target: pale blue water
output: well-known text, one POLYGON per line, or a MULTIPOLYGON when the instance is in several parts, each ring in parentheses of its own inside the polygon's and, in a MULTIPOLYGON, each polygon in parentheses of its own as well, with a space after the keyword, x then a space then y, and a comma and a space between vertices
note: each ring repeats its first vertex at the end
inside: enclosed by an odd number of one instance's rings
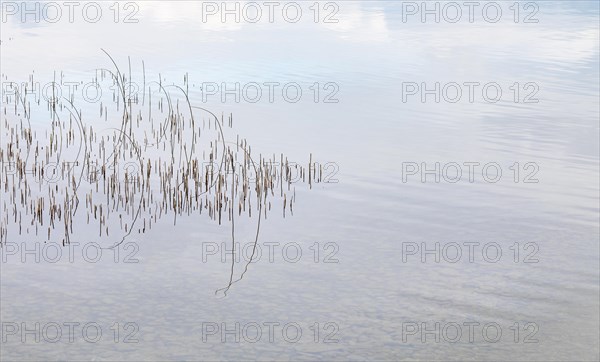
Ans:
MULTIPOLYGON (((366 360, 599 360, 600 318, 599 269, 600 207, 599 10, 598 1, 538 1, 537 23, 514 23, 513 2, 500 2, 504 14, 498 23, 487 22, 476 12, 475 22, 422 22, 412 16, 404 23, 402 2, 338 1, 337 23, 313 22, 312 2, 302 2, 303 16, 297 24, 278 19, 273 23, 202 21, 201 4, 190 1, 141 1, 133 24, 114 23, 109 3, 103 3, 104 17, 93 25, 84 21, 22 22, 15 15, 3 20, 0 41, 2 81, 27 81, 29 73, 46 80, 63 71, 68 80, 89 81, 98 67, 113 68, 105 48, 125 70, 130 56, 133 73, 139 78, 143 60, 147 77, 181 84, 184 74, 189 74, 191 101, 216 113, 234 114, 235 132, 247 138, 256 152, 284 154, 306 164, 310 153, 321 162, 336 162, 338 183, 318 184, 311 190, 298 184, 294 216, 283 219, 277 211, 262 222, 259 244, 274 243, 299 245, 303 256, 297 264, 284 259, 279 248, 272 263, 264 256, 223 299, 213 294, 228 283, 230 263, 213 254, 202 260, 207 247, 230 242, 230 229, 203 218, 182 217, 175 226, 164 220, 149 233, 127 240, 138 244, 137 263, 85 262, 79 254, 73 263, 20 262, 18 254, 1 263, 0 315, 5 329, 12 323, 34 323, 98 322, 104 335, 99 343, 86 342, 79 333, 70 344, 65 332, 59 343, 21 341, 21 331, 2 342, 0 360, 366 360), (279 93, 273 102, 222 101, 217 94, 203 102, 200 86, 205 83, 298 82, 304 93, 299 103, 289 103, 279 93), (435 102, 430 94, 422 104, 419 93, 403 102, 403 83, 497 82, 503 91, 502 101, 489 104, 478 92, 471 103, 465 90, 459 103, 435 102), (403 180, 404 163, 499 163, 503 173, 499 183, 486 182, 479 171, 471 184, 465 169, 460 182, 420 182, 420 173, 403 180), (444 246, 453 241, 462 245, 463 257, 457 264, 404 253, 408 245, 444 246), (222 344, 220 332, 208 336, 205 323, 224 323, 232 330, 237 322, 242 327, 253 321, 263 326, 261 340, 252 344, 253 328, 236 343, 232 334, 222 344), (450 326, 445 336, 452 340, 454 322, 462 326, 462 337, 455 344, 422 332, 408 333, 411 323, 450 326), (303 331, 299 342, 291 343, 276 328, 273 342, 268 340, 267 322, 298 323, 303 331), (500 262, 492 263, 481 257, 481 245, 497 242, 503 253, 500 262), (123 343, 126 322, 136 322, 138 343, 123 343), (494 329, 483 337, 481 327, 491 322, 500 326, 503 336, 494 344, 494 329), (464 242, 479 242, 474 261, 469 263, 464 242), (525 83, 535 83, 537 103, 522 103, 534 88, 524 89, 525 83), (114 343, 110 326, 119 321, 121 343, 114 343), (471 343, 464 322, 479 322, 471 343), (324 97, 334 90, 339 103, 323 103, 324 97), (316 104, 310 87, 317 81, 321 90, 316 104), (514 182, 513 163, 519 162, 519 182, 514 182), (515 81, 521 88, 517 104, 513 101, 515 81), (535 169, 536 184, 522 182, 535 169), (324 263, 324 258, 335 250, 335 263, 324 263), (338 343, 323 343, 331 332, 338 343), (514 261, 514 243, 518 243, 518 262, 514 261), (537 263, 523 262, 531 252, 537 263), (313 261, 316 241, 319 263, 313 261), (329 81, 339 88, 322 88, 329 81), (314 323, 320 332, 315 343, 314 323)), ((238 223, 235 235, 243 245, 254 240, 255 218, 238 223)), ((520 21, 530 13, 521 1, 520 21)))

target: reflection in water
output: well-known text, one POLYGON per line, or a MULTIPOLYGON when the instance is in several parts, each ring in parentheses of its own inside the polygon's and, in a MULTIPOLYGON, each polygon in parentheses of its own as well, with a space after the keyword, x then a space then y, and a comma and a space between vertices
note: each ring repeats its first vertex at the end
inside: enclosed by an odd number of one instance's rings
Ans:
MULTIPOLYGON (((58 83, 54 82, 43 88, 52 89, 52 96, 46 99, 46 94, 36 96, 31 90, 37 88, 32 74, 21 93, 18 82, 9 83, 5 109, 13 110, 13 114, 5 114, 5 132, 0 150, 0 162, 8 167, 3 170, 3 217, 0 223, 0 243, 15 242, 20 237, 30 241, 59 242, 64 246, 71 244, 71 239, 98 230, 98 243, 108 239, 108 249, 119 247, 132 233, 145 234, 163 217, 171 217, 175 226, 178 217, 206 215, 219 224, 226 221, 231 227, 232 253, 235 253, 235 218, 244 215, 251 218, 253 210, 257 221, 254 245, 258 243, 260 224, 279 198, 283 217, 288 213, 293 214, 296 182, 307 182, 310 187, 322 180, 323 168, 310 159, 307 169, 281 154, 278 158, 253 155, 247 140, 236 135, 235 143, 226 140, 223 127, 233 128, 233 117, 220 118, 205 108, 192 104, 185 88, 189 86, 185 77, 183 86, 163 84, 163 80, 147 82, 143 73, 142 92, 131 93, 134 84, 129 73, 123 73, 111 57, 115 70, 99 69, 91 84, 98 96, 103 88, 117 91, 93 99, 100 104, 98 118, 81 112, 79 103, 89 101, 86 92, 82 100, 57 96, 58 83), (47 123, 50 128, 35 127, 47 123)), ((227 287, 217 290, 225 294, 233 284, 242 279, 255 255, 255 249, 238 279, 234 280, 235 258, 232 258, 231 273, 227 287)))
MULTIPOLYGON (((75 160, 80 143, 78 120, 82 118, 86 134, 104 142, 105 154, 92 139, 83 144, 81 152, 96 161, 116 150, 117 166, 131 161, 137 171, 150 169, 137 158, 164 161, 152 166, 146 189, 124 177, 125 168, 109 173, 127 199, 116 199, 116 211, 104 209, 105 185, 82 180, 78 190, 93 194, 91 207, 102 203, 103 230, 91 211, 89 227, 84 197, 72 222, 71 245, 89 239, 109 248, 131 230, 126 242, 138 242, 140 264, 88 263, 21 263, 20 255, 10 255, 1 268, 1 317, 3 321, 136 321, 140 327, 140 344, 24 344, 12 339, 1 348, 3 359, 64 359, 161 360, 169 359, 418 360, 598 360, 600 197, 599 56, 598 1, 537 1, 536 23, 514 22, 514 1, 498 2, 504 14, 498 23, 484 22, 479 7, 472 23, 465 16, 458 22, 421 22, 420 13, 403 20, 403 1, 339 1, 334 23, 314 22, 313 2, 300 2, 304 13, 300 22, 221 22, 219 14, 202 21, 202 2, 139 1, 138 23, 115 23, 109 15, 93 25, 82 21, 30 24, 11 18, 1 25, 2 81, 44 77, 59 69, 69 69, 62 82, 98 79, 103 90, 117 83, 116 91, 105 93, 102 102, 56 106, 61 122, 34 125, 34 113, 48 120, 47 104, 31 102, 32 129, 44 130, 30 136, 45 147, 63 137, 62 160, 75 160), (219 337, 203 343, 202 322, 303 322, 303 326, 333 322, 340 326, 338 344, 290 342, 222 343, 219 337), (338 185, 323 183, 287 190, 286 185, 257 190, 250 181, 245 212, 238 213, 244 177, 263 169, 262 182, 286 180, 280 168, 268 169, 269 162, 283 163, 279 154, 261 161, 259 154, 270 155, 274 149, 286 154, 290 160, 309 161, 311 152, 339 165, 338 185), (474 182, 422 182, 418 175, 403 183, 402 163, 498 162, 505 172, 498 183, 474 182), (504 91, 502 101, 421 102, 418 95, 403 103, 402 83, 497 82, 504 91), (499 343, 487 343, 480 334, 469 344, 466 331, 458 343, 422 343, 419 337, 403 341, 403 322, 500 324, 503 334, 499 343), (263 243, 242 286, 224 298, 214 298, 215 291, 240 278, 248 260, 239 263, 232 278, 232 223, 235 242, 254 246, 258 222, 271 201, 269 222, 260 224, 260 240, 270 244, 296 243, 302 250, 302 260, 292 264, 275 252, 272 263, 263 243), (466 261, 466 249, 460 262, 422 262, 419 254, 403 262, 402 243, 431 244, 497 243, 503 252, 500 262, 466 261), (204 83, 298 82, 306 92, 299 103, 265 97, 255 103, 205 95, 204 83), (145 60, 125 73, 143 85, 143 74, 160 74, 131 105, 124 101, 123 86, 128 82, 108 71, 88 79, 96 65, 109 63, 100 48, 107 49, 120 65, 129 57, 145 60), (509 166, 532 162, 539 166, 538 183, 514 182, 509 166), (338 103, 315 102, 309 87, 330 82, 339 85, 338 103), (514 103, 510 86, 532 82, 538 86, 537 103, 514 103), (186 156, 208 164, 214 154, 214 183, 206 180, 206 165, 196 168, 202 197, 190 201, 184 195, 195 195, 195 174, 186 156), (537 264, 514 263, 514 243, 538 245, 537 264), (339 263, 315 263, 315 243, 337 245, 339 263), (519 342, 532 331, 520 328, 535 322, 537 343, 514 343, 515 322, 520 327, 519 342), (142 209, 131 227, 140 202, 153 196, 154 210, 142 209), (283 219, 283 201, 288 216, 292 198, 294 217, 283 219), (219 201, 225 228, 218 225, 219 201), (220 113, 235 115, 235 131, 230 125, 230 118, 220 113), (244 168, 247 152, 255 160, 244 168), (131 128, 120 130, 125 116, 131 128), (233 168, 220 160, 239 161, 233 168), (240 182, 232 198, 234 179, 240 182), (257 191, 267 200, 259 203, 257 191)), ((23 219, 20 237, 8 197, 3 194, 1 215, 9 235, 4 241, 17 242, 35 234, 35 227, 23 219)), ((16 141, 21 128, 13 104, 2 97, 2 145, 16 141)), ((29 202, 48 193, 46 183, 41 192, 33 174, 26 174, 29 202)), ((522 21, 536 9, 517 1, 522 21)), ((65 182, 54 195, 74 195, 71 182, 65 182)), ((57 226, 51 238, 61 241, 66 232, 57 226)), ((18 187, 13 199, 20 205, 22 187, 18 187)), ((38 238, 47 239, 47 231, 38 227, 38 238)), ((321 6, 321 20, 332 11, 321 6)), ((35 141, 28 162, 35 158, 35 141)), ((28 148, 24 137, 18 149, 28 148)), ((110 2, 102 4, 110 16, 110 2)), ((30 128, 23 115, 23 129, 30 128)))

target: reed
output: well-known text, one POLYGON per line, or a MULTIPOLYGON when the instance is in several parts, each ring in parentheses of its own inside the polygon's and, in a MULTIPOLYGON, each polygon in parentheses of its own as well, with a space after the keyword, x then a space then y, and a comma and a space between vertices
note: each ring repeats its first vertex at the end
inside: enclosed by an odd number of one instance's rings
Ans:
MULTIPOLYGON (((281 202, 282 217, 293 215, 293 206, 296 201, 295 186, 307 182, 310 189, 321 180, 322 170, 309 154, 307 166, 291 163, 284 154, 266 156, 253 153, 248 141, 238 134, 227 139, 224 134, 235 133, 233 115, 219 117, 210 111, 194 105, 189 96, 189 75, 185 74, 183 87, 166 84, 160 75, 157 81, 147 82, 145 73, 142 94, 131 98, 125 84, 132 79, 131 71, 124 75, 114 62, 114 70, 101 69, 94 81, 108 83, 118 90, 99 101, 99 112, 85 112, 76 106, 78 100, 74 98, 53 98, 45 103, 30 93, 18 93, 2 98, 5 103, 0 146, 2 210, 0 221, 0 246, 18 233, 68 245, 73 239, 74 224, 95 225, 99 237, 114 241, 112 247, 122 243, 131 233, 146 234, 164 217, 169 217, 175 225, 179 218, 205 216, 220 224, 228 223, 233 233, 236 216, 258 217, 256 240, 261 219, 273 210, 272 203, 281 202)), ((33 87, 33 75, 28 79, 33 87)))

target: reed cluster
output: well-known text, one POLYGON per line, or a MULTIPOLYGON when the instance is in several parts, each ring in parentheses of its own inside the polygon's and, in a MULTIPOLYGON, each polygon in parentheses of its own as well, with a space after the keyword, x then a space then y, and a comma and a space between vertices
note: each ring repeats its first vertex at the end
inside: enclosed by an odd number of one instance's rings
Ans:
POLYGON ((218 116, 201 107, 194 106, 188 93, 187 75, 183 87, 165 84, 161 78, 156 82, 144 83, 143 92, 132 97, 127 88, 128 77, 117 70, 101 69, 93 80, 99 84, 108 82, 117 91, 98 102, 97 113, 87 107, 79 108, 74 97, 52 97, 49 101, 19 90, 3 98, 4 108, 0 138, 1 190, 0 246, 13 235, 26 235, 67 245, 73 238, 75 225, 91 225, 99 237, 113 237, 120 240, 133 233, 144 234, 166 216, 176 224, 178 217, 205 215, 219 224, 229 222, 233 227, 234 217, 244 215, 266 218, 269 211, 279 209, 283 214, 292 213, 296 201, 295 184, 308 183, 309 187, 321 181, 323 169, 310 157, 306 167, 291 162, 282 154, 266 156, 253 153, 247 140, 237 135, 230 141, 224 136, 234 131, 232 116, 218 116))

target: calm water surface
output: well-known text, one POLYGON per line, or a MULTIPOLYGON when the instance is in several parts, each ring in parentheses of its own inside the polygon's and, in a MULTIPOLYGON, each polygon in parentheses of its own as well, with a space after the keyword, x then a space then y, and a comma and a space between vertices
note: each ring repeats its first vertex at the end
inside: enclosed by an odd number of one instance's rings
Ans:
MULTIPOLYGON (((202 22, 202 4, 189 1, 142 1, 134 24, 114 23, 109 15, 93 25, 82 21, 22 22, 12 17, 2 23, 1 63, 2 81, 25 81, 33 71, 38 79, 52 79, 54 71, 74 81, 90 80, 96 68, 113 68, 102 47, 121 65, 139 78, 143 60, 146 77, 180 84, 185 74, 190 78, 190 100, 219 114, 233 113, 235 132, 247 138, 256 152, 280 154, 306 164, 310 154, 321 162, 336 162, 338 183, 297 186, 293 217, 272 213, 261 225, 259 244, 263 245, 263 256, 222 299, 214 291, 228 285, 230 262, 221 262, 220 251, 203 261, 208 246, 230 247, 230 229, 202 217, 181 217, 176 224, 164 219, 149 233, 129 238, 139 246, 136 263, 95 262, 23 263, 13 255, 1 264, 1 321, 30 323, 98 322, 104 335, 99 343, 88 343, 77 334, 72 344, 64 336, 59 343, 35 342, 10 335, 2 345, 1 360, 163 360, 168 359, 365 360, 599 360, 599 199, 599 10, 597 1, 539 1, 538 23, 513 22, 510 2, 502 2, 503 19, 495 24, 481 20, 424 24, 412 18, 404 22, 401 2, 339 1, 338 23, 313 22, 309 3, 302 3, 304 14, 300 22, 241 23, 202 22), (423 104, 418 94, 403 101, 403 83, 496 82, 503 91, 501 102, 487 103, 478 87, 472 103, 464 92, 460 102, 435 101, 431 94, 423 104), (206 94, 206 83, 299 83, 304 91, 300 102, 290 103, 278 95, 271 104, 265 96, 257 103, 206 94), (496 162, 503 170, 499 182, 486 182, 478 168, 471 183, 464 167, 460 182, 435 181, 431 174, 423 184, 420 173, 403 179, 403 166, 407 161, 433 168, 435 163, 496 162), (206 335, 206 322, 241 330, 250 323, 263 324, 261 341, 250 343, 256 332, 250 327, 237 344, 232 333, 223 344, 220 334, 206 335), (463 246, 460 261, 453 263, 432 254, 407 255, 407 243, 432 250, 454 242, 463 246), (276 326, 273 342, 268 340, 267 322, 298 323, 303 330, 299 342, 291 343, 276 326), (277 249, 270 263, 265 242, 299 246, 303 256, 294 264, 277 249), (113 343, 113 323, 120 322, 121 341, 128 332, 122 324, 136 322, 138 343, 113 343), (481 247, 493 242, 503 254, 497 263, 482 258, 481 247), (406 329, 425 322, 430 330, 440 322, 438 337, 406 329), (471 263, 464 242, 479 242, 471 263), (447 342, 456 335, 453 322, 461 326, 462 336, 454 343, 447 342), (511 88, 517 81, 522 89, 515 104, 511 88), (470 342, 467 322, 479 323, 470 342), (317 81, 321 90, 316 104, 311 88, 317 81), (534 89, 537 103, 521 102, 534 89), (322 102, 333 89, 338 103, 322 102), (482 332, 486 324, 501 327, 497 343, 495 327, 482 332), (518 183, 510 167, 519 162, 518 183), (534 172, 535 183, 522 182, 534 172), (337 88, 322 88, 331 81, 337 88), (530 82, 538 88, 523 89, 530 82)), ((236 224, 236 238, 243 244, 254 241, 255 218, 236 224)), ((97 112, 97 105, 81 105, 84 111, 97 112)), ((244 265, 236 264, 236 276, 244 265)), ((451 258, 456 251, 444 249, 451 258)))

